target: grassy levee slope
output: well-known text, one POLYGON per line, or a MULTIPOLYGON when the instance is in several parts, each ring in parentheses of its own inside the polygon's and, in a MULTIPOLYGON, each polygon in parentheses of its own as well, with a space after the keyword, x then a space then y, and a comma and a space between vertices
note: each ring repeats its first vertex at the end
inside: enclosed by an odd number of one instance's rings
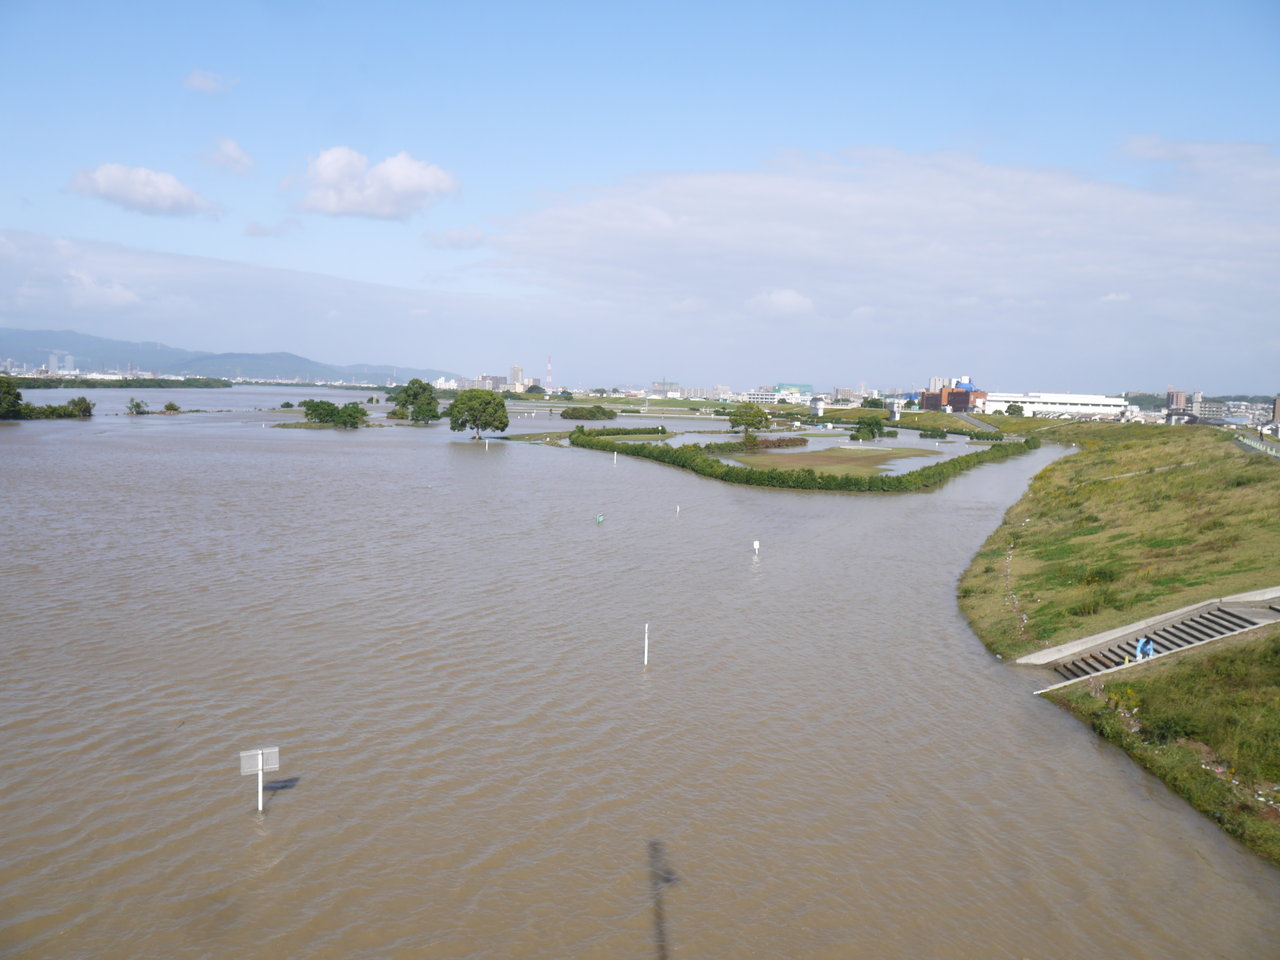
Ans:
POLYGON ((1237 638, 1129 670, 1103 682, 1102 676, 1046 694, 1134 758, 1231 835, 1269 861, 1280 866, 1280 626, 1271 626, 1256 636, 1237 638))
POLYGON ((959 604, 980 638, 991 650, 1007 658, 1072 640, 1191 604, 1239 592, 1280 584, 1280 461, 1243 450, 1222 431, 1206 427, 1033 421, 1006 417, 1007 427, 1025 435, 1078 444, 1082 450, 1043 469, 977 554, 959 583, 959 604))
MULTIPOLYGON (((984 644, 1007 658, 1220 596, 1280 584, 1280 461, 1244 450, 1213 428, 1003 420, 1005 428, 1028 435, 1079 443, 1082 450, 1043 469, 979 552, 960 582, 960 605, 984 644)), ((1262 857, 1280 865, 1280 627, 1274 626, 1107 676, 1093 677, 1046 695, 1074 713, 1262 857)))

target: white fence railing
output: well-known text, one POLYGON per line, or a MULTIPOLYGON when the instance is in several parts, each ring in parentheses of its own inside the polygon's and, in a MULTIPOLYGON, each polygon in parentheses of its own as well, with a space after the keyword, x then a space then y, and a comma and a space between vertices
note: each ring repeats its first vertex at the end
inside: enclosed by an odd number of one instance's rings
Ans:
POLYGON ((1252 436, 1241 434, 1236 434, 1235 439, 1248 446, 1259 451, 1280 459, 1280 445, 1267 442, 1252 436))

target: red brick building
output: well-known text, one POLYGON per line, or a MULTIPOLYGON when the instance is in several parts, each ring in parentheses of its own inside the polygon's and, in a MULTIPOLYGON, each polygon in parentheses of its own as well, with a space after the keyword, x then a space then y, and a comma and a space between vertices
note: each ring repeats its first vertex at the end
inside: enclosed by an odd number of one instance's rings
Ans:
POLYGON ((920 409, 925 410, 941 410, 946 407, 950 407, 952 411, 964 413, 971 412, 975 410, 979 401, 987 397, 987 392, 966 390, 958 388, 943 387, 939 392, 924 392, 920 394, 920 409))

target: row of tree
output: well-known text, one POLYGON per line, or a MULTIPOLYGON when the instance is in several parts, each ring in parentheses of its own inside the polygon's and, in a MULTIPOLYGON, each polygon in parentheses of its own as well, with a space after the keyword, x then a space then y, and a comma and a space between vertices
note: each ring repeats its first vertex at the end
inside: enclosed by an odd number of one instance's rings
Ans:
POLYGON ((0 376, 0 420, 60 419, 85 418, 91 417, 95 405, 84 396, 73 398, 62 404, 37 405, 24 401, 16 382, 8 376, 0 376))
POLYGON ((689 444, 673 447, 647 443, 620 443, 604 438, 575 432, 570 435, 570 443, 576 446, 650 459, 692 471, 698 474, 727 482, 780 488, 856 492, 903 492, 927 489, 981 464, 1001 461, 1039 447, 1038 437, 1023 442, 998 443, 981 450, 902 474, 868 476, 820 474, 810 468, 792 469, 757 469, 727 464, 712 456, 699 444, 689 444))
POLYGON ((598 420, 615 419, 617 415, 616 411, 610 410, 598 404, 589 407, 573 406, 564 408, 559 415, 562 419, 585 420, 598 420))
POLYGON ((596 436, 652 435, 653 434, 664 435, 668 432, 666 427, 662 425, 655 427, 636 427, 632 428, 622 427, 609 427, 588 429, 579 424, 575 429, 575 432, 584 432, 589 435, 596 436))

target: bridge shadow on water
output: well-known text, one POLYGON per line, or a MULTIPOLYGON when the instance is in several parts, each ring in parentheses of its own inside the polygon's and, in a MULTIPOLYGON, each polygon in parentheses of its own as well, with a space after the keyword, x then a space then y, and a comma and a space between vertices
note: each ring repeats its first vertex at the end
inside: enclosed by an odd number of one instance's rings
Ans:
POLYGON ((654 941, 657 960, 669 960, 669 949, 663 900, 663 892, 665 887, 678 882, 677 876, 667 863, 664 844, 657 840, 648 840, 649 882, 654 914, 654 941))

